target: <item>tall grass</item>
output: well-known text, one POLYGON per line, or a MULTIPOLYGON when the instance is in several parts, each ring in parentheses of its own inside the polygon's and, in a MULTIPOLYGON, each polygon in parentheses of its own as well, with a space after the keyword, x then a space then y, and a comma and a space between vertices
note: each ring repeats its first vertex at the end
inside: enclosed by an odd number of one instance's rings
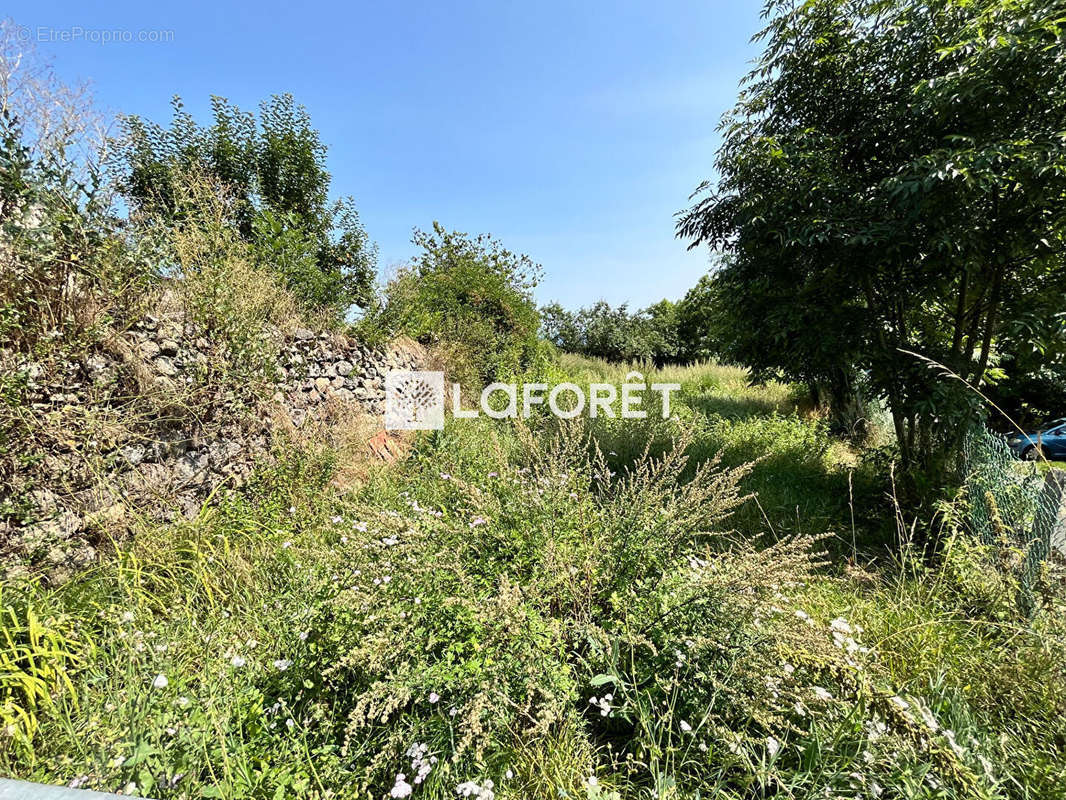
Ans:
MULTIPOLYGON (((459 420, 416 440, 405 463, 364 471, 357 486, 342 493, 331 484, 337 463, 331 451, 283 444, 246 489, 178 525, 144 527, 117 556, 48 593, 31 583, 6 587, 5 603, 72 626, 67 691, 51 691, 22 747, 0 747, 0 771, 13 776, 156 797, 325 797, 634 798, 758 797, 1041 798, 1063 796, 1066 774, 1061 758, 1066 690, 1061 593, 1032 624, 994 614, 997 587, 965 548, 951 549, 951 562, 933 568, 912 552, 865 568, 824 553, 849 520, 848 461, 820 421, 765 399, 789 397, 787 387, 755 388, 743 385, 748 414, 728 416, 680 401, 676 420, 574 423, 459 420)), ((711 366, 676 372, 690 398, 742 379, 742 373, 711 366)), ((575 381, 617 375, 599 365, 564 363, 575 381)))

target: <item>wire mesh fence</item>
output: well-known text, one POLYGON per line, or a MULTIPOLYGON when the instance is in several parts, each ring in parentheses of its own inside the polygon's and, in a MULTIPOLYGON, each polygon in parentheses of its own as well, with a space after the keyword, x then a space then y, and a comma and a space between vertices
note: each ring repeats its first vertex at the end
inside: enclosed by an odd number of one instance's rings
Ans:
POLYGON ((1045 474, 1037 463, 1019 461, 1010 450, 1004 438, 982 428, 970 434, 964 447, 965 481, 963 489, 964 509, 963 526, 981 544, 1014 550, 1019 556, 1009 562, 1019 587, 1019 606, 1024 613, 1031 614, 1035 606, 1034 591, 1044 564, 1053 552, 1066 548, 1066 523, 1063 498, 1066 487, 1066 472, 1053 470, 1045 474))

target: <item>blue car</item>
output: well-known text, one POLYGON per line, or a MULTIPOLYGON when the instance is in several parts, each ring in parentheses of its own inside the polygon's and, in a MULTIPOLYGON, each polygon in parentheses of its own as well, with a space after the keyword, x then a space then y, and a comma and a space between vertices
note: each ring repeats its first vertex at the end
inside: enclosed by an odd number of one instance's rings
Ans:
POLYGON ((1032 432, 1021 434, 1014 434, 1008 437, 1008 444, 1011 450, 1019 457, 1025 460, 1036 461, 1042 456, 1049 460, 1066 460, 1066 417, 1055 421, 1032 432))

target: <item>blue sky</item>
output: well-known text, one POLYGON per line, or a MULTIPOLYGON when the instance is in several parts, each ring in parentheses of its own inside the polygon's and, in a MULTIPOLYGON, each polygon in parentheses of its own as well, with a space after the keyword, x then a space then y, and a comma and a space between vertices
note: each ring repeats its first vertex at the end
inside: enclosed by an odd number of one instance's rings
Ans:
POLYGON ((756 51, 748 41, 759 26, 759 3, 728 0, 669 2, 562 2, 229 3, 61 2, 9 0, 4 11, 37 38, 51 30, 173 30, 172 41, 161 43, 67 41, 37 42, 64 81, 90 80, 102 108, 168 121, 170 96, 179 93, 192 113, 205 122, 211 93, 251 109, 271 94, 289 91, 307 107, 327 146, 335 194, 354 194, 368 233, 379 245, 382 272, 412 256, 411 229, 438 220, 451 229, 490 233, 544 265, 545 279, 537 292, 540 302, 558 300, 571 307, 601 300, 641 307, 665 297, 677 299, 708 269, 707 251, 689 251, 673 234, 673 218, 701 180, 711 176, 718 118, 730 105, 756 51))

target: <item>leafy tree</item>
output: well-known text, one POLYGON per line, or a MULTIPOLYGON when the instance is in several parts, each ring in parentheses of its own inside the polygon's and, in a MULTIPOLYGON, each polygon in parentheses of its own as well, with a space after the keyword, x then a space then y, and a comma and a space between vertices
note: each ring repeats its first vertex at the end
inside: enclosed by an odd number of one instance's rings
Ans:
POLYGON ((814 0, 801 4, 774 0, 766 6, 765 50, 734 109, 724 120, 725 141, 716 161, 719 180, 679 221, 679 235, 728 253, 730 259, 716 279, 723 316, 735 324, 718 327, 732 332, 724 345, 732 356, 761 370, 778 370, 795 379, 822 383, 845 396, 860 374, 891 408, 902 457, 907 465, 929 469, 951 453, 979 412, 979 398, 929 364, 940 363, 974 386, 995 378, 1009 330, 1025 314, 1047 315, 1044 300, 1066 294, 1063 254, 1066 238, 1066 86, 1062 75, 1066 30, 1064 0, 932 0, 814 0))
POLYGON ((527 256, 514 253, 486 234, 472 237, 465 233, 448 231, 436 221, 431 232, 416 229, 412 241, 423 251, 397 273, 385 289, 385 304, 377 321, 388 331, 404 333, 423 342, 439 344, 445 350, 458 379, 490 381, 533 367, 542 352, 538 335, 541 320, 531 294, 540 279, 541 268, 527 256))
POLYGON ((717 343, 721 334, 719 330, 717 311, 720 305, 714 274, 709 274, 702 277, 676 306, 676 320, 679 355, 681 360, 690 362, 718 357, 722 354, 717 343))
POLYGON ((202 128, 184 108, 179 97, 173 100, 174 116, 169 129, 135 116, 124 118, 125 135, 119 143, 115 160, 121 189, 135 210, 179 225, 187 210, 181 207, 179 182, 186 181, 190 172, 204 175, 222 182, 234 196, 229 221, 252 247, 258 262, 275 270, 300 299, 314 307, 332 306, 342 313, 353 305, 365 306, 372 297, 376 266, 376 251, 360 222, 352 197, 329 202, 331 178, 325 163, 326 150, 304 107, 296 105, 291 94, 274 96, 260 106, 259 115, 242 111, 221 97, 212 97, 212 125, 202 128))
POLYGON ((560 304, 556 302, 540 308, 541 320, 541 331, 543 336, 554 345, 565 352, 576 353, 583 352, 584 341, 582 328, 575 314, 567 310, 560 304))
POLYGON ((614 308, 602 301, 574 312, 567 311, 555 302, 542 309, 542 329, 546 338, 562 350, 619 362, 651 360, 660 365, 678 361, 680 346, 677 329, 677 306, 669 300, 663 300, 636 313, 630 313, 626 304, 614 308))
POLYGON ((678 330, 678 305, 666 298, 642 310, 638 316, 638 325, 644 329, 650 356, 657 366, 675 362, 679 359, 681 345, 678 330))

